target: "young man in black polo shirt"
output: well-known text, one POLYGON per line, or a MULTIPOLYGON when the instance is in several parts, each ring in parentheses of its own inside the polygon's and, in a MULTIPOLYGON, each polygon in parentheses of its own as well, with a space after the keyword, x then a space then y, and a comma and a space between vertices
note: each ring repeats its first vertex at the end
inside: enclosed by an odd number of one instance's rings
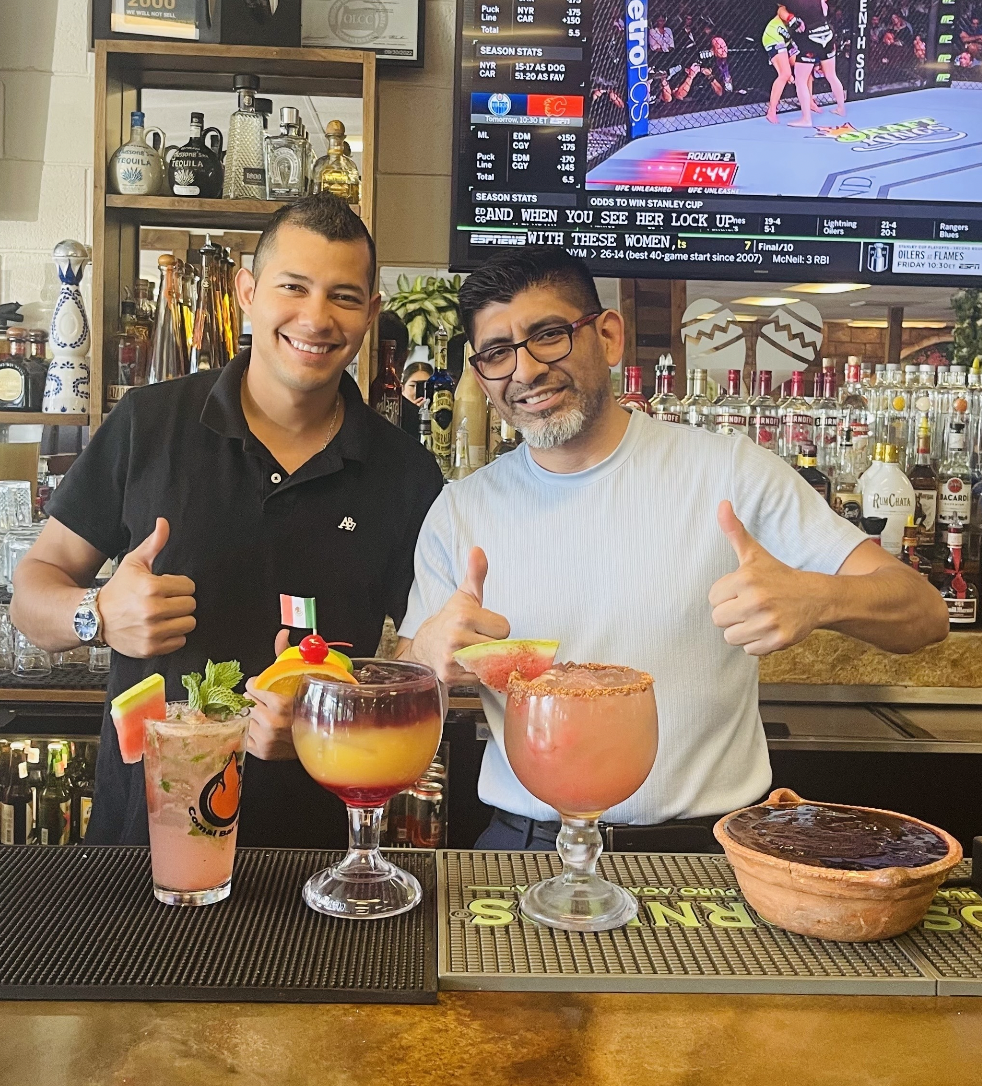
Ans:
MULTIPOLYGON (((51 519, 17 572, 13 620, 34 643, 58 651, 100 638, 114 648, 88 843, 147 843, 148 836, 143 766, 123 765, 107 701, 152 672, 164 674, 168 699, 182 699, 181 674, 202 670, 206 660, 238 659, 248 676, 270 664, 281 594, 316 598, 320 632, 330 640, 351 642, 354 655, 373 655, 386 613, 401 621, 413 575, 413 550, 421 522, 443 483, 436 462, 416 441, 369 410, 346 370, 378 312, 374 243, 361 221, 339 199, 319 193, 275 214, 256 249, 253 272, 240 270, 236 283, 240 304, 251 315, 253 344, 222 369, 129 392, 94 436, 48 505, 51 519), (94 601, 86 590, 106 557, 123 555, 119 568, 94 601)), ((266 693, 254 708, 238 839, 243 845, 337 847, 347 838, 340 802, 311 781, 294 756, 280 697, 266 693)))

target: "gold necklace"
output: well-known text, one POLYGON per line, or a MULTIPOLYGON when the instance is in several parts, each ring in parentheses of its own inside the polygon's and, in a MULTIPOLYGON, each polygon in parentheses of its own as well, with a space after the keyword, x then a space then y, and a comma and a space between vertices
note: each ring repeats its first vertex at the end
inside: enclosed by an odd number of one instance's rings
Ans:
POLYGON ((327 438, 322 447, 323 452, 326 448, 335 435, 334 429, 339 409, 341 398, 340 389, 336 395, 335 407, 332 416, 327 438))

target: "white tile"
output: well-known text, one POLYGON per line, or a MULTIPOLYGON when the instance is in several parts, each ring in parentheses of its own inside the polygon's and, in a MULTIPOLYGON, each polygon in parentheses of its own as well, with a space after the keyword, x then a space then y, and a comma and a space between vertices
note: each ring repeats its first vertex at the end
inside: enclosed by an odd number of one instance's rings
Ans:
POLYGON ((47 163, 70 163, 88 166, 92 164, 94 151, 93 81, 84 76, 56 74, 51 78, 50 93, 48 103, 44 159, 47 163))
POLYGON ((43 162, 45 158, 45 146, 48 124, 52 77, 50 73, 30 71, 4 71, 3 76, 5 107, 5 155, 7 159, 43 162))
POLYGON ((60 240, 72 238, 91 245, 91 234, 88 229, 86 168, 79 166, 7 161, 0 161, 0 250, 51 250, 60 240))
MULTIPOLYGON (((26 70, 51 71, 55 39, 59 0, 30 0, 26 2, 6 1, 3 6, 0 40, 0 70, 26 70)), ((86 6, 83 0, 69 0, 81 9, 86 6)))
POLYGON ((35 0, 29 7, 48 6, 57 2, 57 17, 52 54, 51 67, 53 71, 61 73, 84 74, 92 72, 89 50, 88 0, 35 0))

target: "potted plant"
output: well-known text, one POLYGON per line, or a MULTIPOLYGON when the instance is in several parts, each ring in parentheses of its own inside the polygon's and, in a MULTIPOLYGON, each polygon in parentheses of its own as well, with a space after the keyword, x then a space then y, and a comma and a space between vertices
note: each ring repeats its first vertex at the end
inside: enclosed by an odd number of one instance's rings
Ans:
POLYGON ((435 335, 441 324, 450 338, 461 328, 458 304, 458 292, 462 281, 459 274, 450 279, 434 276, 417 276, 412 282, 407 275, 400 275, 397 280, 398 291, 386 300, 383 308, 395 312, 407 326, 411 348, 418 345, 426 347, 432 357, 435 335))

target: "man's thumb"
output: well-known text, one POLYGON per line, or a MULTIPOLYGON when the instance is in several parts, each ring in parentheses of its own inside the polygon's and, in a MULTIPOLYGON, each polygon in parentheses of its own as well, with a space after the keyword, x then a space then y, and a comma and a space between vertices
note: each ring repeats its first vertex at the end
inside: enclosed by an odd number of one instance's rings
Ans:
POLYGON ((480 547, 473 547, 470 551, 468 558, 467 569, 465 577, 458 589, 473 596, 479 604, 483 606, 483 592, 484 582, 488 572, 488 561, 485 553, 480 547))
POLYGON ((153 532, 128 554, 124 560, 144 566, 151 571, 154 560, 164 548, 169 538, 169 522, 163 518, 157 518, 153 532))
POLYGON ((751 557, 760 546, 737 517, 730 502, 725 500, 719 503, 717 514, 719 526, 728 539, 741 565, 751 557))

